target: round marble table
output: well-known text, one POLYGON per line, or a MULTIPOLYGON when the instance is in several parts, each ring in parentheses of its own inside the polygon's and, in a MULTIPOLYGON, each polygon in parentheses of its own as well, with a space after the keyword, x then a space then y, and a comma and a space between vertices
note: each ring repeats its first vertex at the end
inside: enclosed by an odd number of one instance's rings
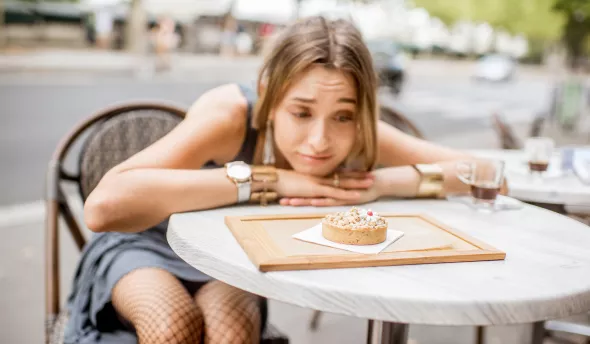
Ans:
MULTIPOLYGON (((375 320, 381 343, 403 343, 407 334, 407 324, 456 325, 491 325, 529 323, 590 311, 590 228, 574 220, 550 211, 527 205, 520 209, 487 214, 474 211, 462 204, 445 201, 427 200, 383 200, 366 206, 379 212, 426 213, 442 222, 485 242, 507 253, 505 261, 398 266, 366 268, 272 272, 262 273, 256 269, 224 223, 224 215, 242 215, 319 212, 317 208, 238 206, 205 211, 176 214, 170 218, 167 236, 170 245, 180 257, 196 268, 219 280, 249 292, 303 307, 375 320)), ((329 212, 347 209, 339 207, 319 210, 329 212)))
MULTIPOLYGON (((510 196, 523 201, 562 205, 574 207, 588 207, 590 210, 590 185, 584 184, 571 172, 567 172, 560 176, 549 176, 540 180, 536 180, 527 174, 526 160, 525 153, 520 150, 473 150, 469 151, 476 156, 495 159, 504 160, 506 164, 506 174, 509 187, 510 196)), ((554 165, 558 165, 558 161, 554 165)))

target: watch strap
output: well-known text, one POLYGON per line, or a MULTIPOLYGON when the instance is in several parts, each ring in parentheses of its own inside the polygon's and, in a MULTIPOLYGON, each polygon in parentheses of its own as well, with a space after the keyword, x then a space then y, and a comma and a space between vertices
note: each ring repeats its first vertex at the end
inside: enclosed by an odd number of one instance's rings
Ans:
POLYGON ((250 200, 251 192, 251 181, 246 181, 242 182, 236 182, 237 187, 238 191, 238 203, 241 203, 246 202, 250 200))
POLYGON ((229 170, 232 166, 240 164, 248 165, 241 161, 230 162, 225 164, 226 174, 227 178, 231 180, 235 184, 237 188, 238 198, 237 202, 240 203, 246 202, 250 200, 251 194, 252 177, 251 176, 246 180, 240 180, 230 176, 229 170))

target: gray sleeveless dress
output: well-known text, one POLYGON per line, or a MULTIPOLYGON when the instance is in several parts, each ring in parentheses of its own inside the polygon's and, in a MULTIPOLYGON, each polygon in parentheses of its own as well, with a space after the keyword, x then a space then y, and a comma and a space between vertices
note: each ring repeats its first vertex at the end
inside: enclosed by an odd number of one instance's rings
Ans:
MULTIPOLYGON (((95 234, 84 249, 76 271, 67 305, 70 316, 64 335, 64 343, 115 343, 120 344, 137 343, 137 338, 131 328, 120 319, 111 303, 111 292, 115 284, 128 273, 136 269, 150 267, 165 269, 177 277, 191 294, 212 278, 190 266, 175 254, 166 241, 167 220, 162 223, 143 232, 137 233, 124 233, 112 232, 95 234)), ((252 111, 256 96, 252 90, 240 85, 240 89, 248 101, 248 118, 245 139, 238 156, 234 159, 252 163, 257 135, 257 131, 251 127, 252 111)), ((266 322, 266 300, 262 300, 261 305, 264 326, 266 322)), ((213 168, 220 167, 211 162, 203 168, 213 168)))

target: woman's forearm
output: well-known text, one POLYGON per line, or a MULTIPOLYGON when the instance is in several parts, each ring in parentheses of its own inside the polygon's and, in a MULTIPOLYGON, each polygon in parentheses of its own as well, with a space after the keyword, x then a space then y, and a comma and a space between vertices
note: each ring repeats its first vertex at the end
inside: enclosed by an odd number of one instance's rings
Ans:
POLYGON ((142 231, 161 222, 173 213, 218 207, 235 203, 237 199, 237 190, 232 181, 227 178, 224 169, 195 170, 147 169, 137 169, 120 172, 114 172, 106 175, 86 201, 84 209, 85 222, 91 230, 101 232, 105 231, 136 232, 142 231))
MULTIPOLYGON (((379 169, 375 172, 377 182, 382 196, 387 197, 412 198, 416 197, 420 181, 420 174, 411 166, 403 166, 399 167, 391 167, 379 169)), ((442 194, 439 196, 443 197, 447 194, 451 193, 468 191, 469 187, 460 181, 456 175, 456 162, 448 161, 437 163, 443 170, 444 177, 442 194)))
POLYGON ((399 167, 388 167, 379 169, 374 172, 375 176, 375 182, 381 196, 384 197, 411 198, 415 197, 418 189, 419 177, 415 169, 410 166, 403 166, 399 167))

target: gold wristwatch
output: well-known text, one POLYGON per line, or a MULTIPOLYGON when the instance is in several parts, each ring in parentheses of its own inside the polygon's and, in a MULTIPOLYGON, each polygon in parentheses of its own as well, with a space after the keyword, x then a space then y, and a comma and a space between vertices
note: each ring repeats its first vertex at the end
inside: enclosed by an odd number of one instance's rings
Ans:
POLYGON ((415 197, 422 198, 438 198, 442 195, 443 191, 444 176, 443 169, 439 166, 435 164, 417 164, 412 167, 420 174, 420 180, 417 192, 415 197))

